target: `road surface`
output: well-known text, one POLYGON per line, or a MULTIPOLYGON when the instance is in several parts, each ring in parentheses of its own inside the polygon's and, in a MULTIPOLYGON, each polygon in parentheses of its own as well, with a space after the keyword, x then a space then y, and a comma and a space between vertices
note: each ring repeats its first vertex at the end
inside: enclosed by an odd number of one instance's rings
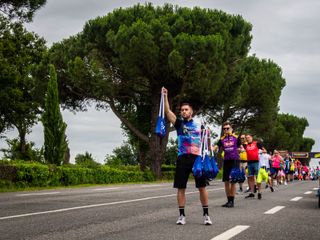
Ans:
POLYGON ((0 193, 0 239, 30 239, 34 240, 55 239, 79 239, 141 240, 160 239, 169 240, 219 240, 232 238, 237 240, 264 239, 293 239, 320 239, 320 211, 315 193, 319 182, 307 181, 297 181, 286 186, 282 185, 276 188, 272 194, 269 189, 264 189, 262 200, 254 199, 244 199, 244 195, 237 195, 235 201, 235 208, 227 209, 221 207, 226 201, 222 182, 215 181, 207 188, 209 192, 209 212, 213 222, 213 226, 203 226, 202 209, 200 204, 198 191, 194 188, 194 184, 191 180, 187 189, 187 201, 186 210, 187 224, 183 226, 175 225, 178 215, 176 199, 176 192, 171 183, 136 184, 104 186, 74 189, 64 189, 28 192, 0 193))

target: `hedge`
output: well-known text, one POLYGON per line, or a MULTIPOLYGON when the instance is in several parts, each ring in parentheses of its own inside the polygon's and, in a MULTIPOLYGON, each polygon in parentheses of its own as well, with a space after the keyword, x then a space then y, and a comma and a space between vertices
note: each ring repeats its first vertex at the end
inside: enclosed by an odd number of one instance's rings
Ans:
POLYGON ((96 168, 87 168, 68 165, 64 166, 46 165, 38 163, 22 163, 20 162, 16 163, 0 162, 0 188, 10 187, 15 186, 20 188, 27 187, 65 186, 84 184, 99 184, 120 183, 133 182, 154 181, 156 176, 150 171, 143 172, 138 170, 123 170, 106 166, 100 166, 96 168))
MULTIPOLYGON (((51 165, 47 165, 35 162, 15 161, 0 161, 0 188, 6 189, 17 188, 37 187, 58 186, 67 186, 83 184, 100 184, 121 183, 136 182, 155 181, 156 179, 154 174, 149 170, 144 172, 140 171, 138 166, 132 166, 114 167, 104 165, 93 168, 88 168, 75 165, 65 165, 61 166, 51 165)), ((174 178, 175 169, 175 165, 163 165, 161 169, 163 175, 162 179, 171 180, 174 178)), ((217 177, 217 179, 221 178, 221 170, 217 177)))

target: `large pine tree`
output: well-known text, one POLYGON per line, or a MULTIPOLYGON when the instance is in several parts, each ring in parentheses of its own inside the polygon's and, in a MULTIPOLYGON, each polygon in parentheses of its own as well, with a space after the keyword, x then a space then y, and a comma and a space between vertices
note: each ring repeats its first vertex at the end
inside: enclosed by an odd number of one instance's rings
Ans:
POLYGON ((45 110, 42 116, 41 120, 43 124, 44 128, 44 147, 45 151, 44 153, 46 162, 52 164, 61 165, 64 159, 64 155, 67 149, 67 144, 65 132, 67 125, 63 121, 59 106, 59 99, 58 90, 57 75, 54 66, 50 64, 49 68, 50 74, 50 78, 48 84, 47 92, 45 100, 45 110))

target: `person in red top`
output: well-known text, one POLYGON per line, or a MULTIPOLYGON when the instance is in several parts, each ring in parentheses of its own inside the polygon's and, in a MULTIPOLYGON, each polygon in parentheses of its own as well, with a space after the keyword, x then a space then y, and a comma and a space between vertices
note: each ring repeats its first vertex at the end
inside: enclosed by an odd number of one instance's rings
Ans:
POLYGON ((253 139, 252 135, 248 134, 246 136, 247 144, 242 145, 246 151, 247 155, 248 171, 248 183, 250 192, 248 196, 244 197, 247 198, 252 198, 256 196, 254 194, 255 190, 255 186, 256 178, 258 174, 259 170, 259 149, 263 148, 261 144, 256 141, 253 141, 253 139))

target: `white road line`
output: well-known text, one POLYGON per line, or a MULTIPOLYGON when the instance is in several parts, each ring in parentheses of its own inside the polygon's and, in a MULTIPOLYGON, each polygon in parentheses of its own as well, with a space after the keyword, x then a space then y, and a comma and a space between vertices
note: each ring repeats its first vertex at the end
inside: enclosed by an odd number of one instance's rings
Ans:
POLYGON ((296 197, 294 198, 293 198, 289 201, 298 201, 302 199, 304 197, 296 197))
POLYGON ((47 195, 51 195, 58 194, 61 192, 48 192, 44 193, 33 193, 23 194, 19 194, 15 195, 18 197, 27 196, 36 196, 47 195))
MULTIPOLYGON (((144 201, 148 200, 165 198, 170 197, 176 196, 176 194, 171 194, 167 195, 163 195, 151 197, 142 198, 138 199, 127 200, 114 202, 105 203, 88 205, 81 206, 68 208, 65 208, 53 210, 38 212, 29 213, 17 215, 8 216, 4 217, 0 217, 0 220, 10 219, 31 216, 47 214, 60 212, 64 212, 74 210, 92 208, 97 207, 114 205, 128 203, 144 201)), ((208 192, 222 190, 225 188, 218 188, 216 189, 211 189, 207 190, 208 192)), ((187 192, 186 195, 197 193, 198 193, 198 191, 195 191, 191 192, 187 192)))
POLYGON ((105 191, 118 189, 121 187, 113 187, 111 188, 103 188, 91 189, 94 191, 105 191))
POLYGON ((318 190, 320 188, 313 188, 313 190, 318 190))
POLYGON ((238 225, 234 227, 215 237, 210 240, 226 240, 230 239, 243 231, 249 228, 251 226, 243 225, 238 225))
POLYGON ((263 213, 266 214, 273 214, 281 210, 282 209, 286 207, 284 206, 277 206, 263 213))
POLYGON ((308 191, 303 194, 309 195, 307 194, 312 194, 312 191, 308 191))

